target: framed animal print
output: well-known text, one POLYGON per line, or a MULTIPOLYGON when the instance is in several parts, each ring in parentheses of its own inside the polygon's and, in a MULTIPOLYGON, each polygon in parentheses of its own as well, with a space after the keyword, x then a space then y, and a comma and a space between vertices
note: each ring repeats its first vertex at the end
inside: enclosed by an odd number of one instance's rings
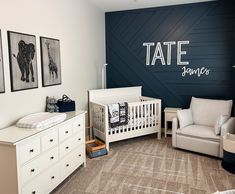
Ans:
POLYGON ((43 87, 62 84, 61 83, 61 69, 60 50, 60 41, 57 39, 48 38, 44 37, 40 37, 41 53, 42 76, 42 83, 43 87))
POLYGON ((10 65, 11 88, 11 91, 17 91, 35 88, 39 87, 38 86, 38 80, 37 63, 36 42, 36 37, 33 35, 25 34, 16 32, 8 31, 8 37, 10 65))
POLYGON ((4 74, 3 61, 2 47, 2 43, 1 30, 0 31, 0 93, 4 93, 5 91, 4 74))

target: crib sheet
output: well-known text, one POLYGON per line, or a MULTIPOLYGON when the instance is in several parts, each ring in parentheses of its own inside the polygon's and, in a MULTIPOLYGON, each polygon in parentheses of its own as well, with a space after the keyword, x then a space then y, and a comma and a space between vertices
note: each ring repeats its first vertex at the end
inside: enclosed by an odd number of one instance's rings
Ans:
MULTIPOLYGON (((126 128, 130 128, 131 125, 133 127, 134 126, 139 128, 140 127, 142 128, 144 126, 149 125, 156 122, 156 117, 155 115, 153 116, 143 117, 141 119, 141 117, 138 119, 132 119, 130 120, 129 118, 128 123, 129 124, 124 127, 129 126, 126 128)), ((109 125, 109 131, 113 131, 114 129, 114 131, 118 129, 122 128, 122 126, 114 128, 111 128, 109 125)))

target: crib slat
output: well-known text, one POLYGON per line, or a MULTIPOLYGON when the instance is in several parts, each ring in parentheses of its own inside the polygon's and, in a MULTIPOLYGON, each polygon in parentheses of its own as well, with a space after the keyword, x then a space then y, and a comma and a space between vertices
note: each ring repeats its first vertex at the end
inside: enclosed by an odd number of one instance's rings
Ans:
POLYGON ((148 121, 148 112, 149 114, 148 109, 148 104, 146 104, 146 116, 145 114, 146 120, 145 126, 147 129, 148 121))
POLYGON ((138 129, 141 129, 141 124, 142 116, 141 105, 138 105, 139 111, 139 116, 138 129))
POLYGON ((148 121, 147 120, 147 116, 148 112, 147 108, 147 104, 145 104, 145 107, 144 112, 145 110, 144 115, 144 125, 145 129, 147 126, 146 126, 148 121))
POLYGON ((131 122, 130 117, 130 111, 131 109, 129 105, 128 107, 128 124, 126 128, 127 129, 131 127, 131 125, 130 120, 131 122))
POLYGON ((158 123, 158 113, 161 114, 161 112, 159 112, 158 108, 158 104, 155 104, 155 127, 158 123))
POLYGON ((148 104, 148 127, 150 127, 150 123, 151 125, 150 121, 151 122, 150 118, 151 120, 151 113, 150 104, 148 104))
POLYGON ((140 111, 139 116, 140 116, 139 123, 139 129, 142 129, 142 118, 143 120, 142 114, 143 110, 142 109, 142 105, 139 106, 140 111))
POLYGON ((155 104, 152 104, 152 126, 155 126, 155 111, 154 113, 155 109, 155 104))
POLYGON ((153 104, 151 104, 151 127, 152 127, 154 122, 152 121, 154 120, 153 117, 153 104))
POLYGON ((140 128, 142 129, 145 127, 143 126, 144 120, 144 105, 142 105, 140 106, 141 112, 141 119, 140 128))
POLYGON ((145 104, 145 113, 144 126, 146 129, 147 121, 147 106, 145 104))
POLYGON ((146 121, 147 119, 147 123, 146 126, 147 124, 146 128, 148 126, 149 128, 149 117, 150 111, 149 104, 147 104, 147 113, 146 117, 147 115, 146 121))
MULTIPOLYGON (((136 127, 137 115, 137 110, 136 106, 133 107, 134 113, 133 111, 134 116, 133 114, 134 118, 134 124, 133 129, 137 128, 136 127)), ((132 130, 132 129, 131 128, 131 130, 132 130)))
POLYGON ((139 126, 140 120, 140 113, 139 109, 140 109, 138 104, 137 109, 137 119, 138 117, 137 122, 137 129, 139 129, 140 125, 139 126))
MULTIPOLYGON (((100 118, 99 116, 100 129, 102 129, 103 128, 102 123, 102 115, 101 113, 100 115, 99 113, 100 118)), ((102 114, 102 112, 102 108, 99 110, 99 112, 100 110, 102 114)))

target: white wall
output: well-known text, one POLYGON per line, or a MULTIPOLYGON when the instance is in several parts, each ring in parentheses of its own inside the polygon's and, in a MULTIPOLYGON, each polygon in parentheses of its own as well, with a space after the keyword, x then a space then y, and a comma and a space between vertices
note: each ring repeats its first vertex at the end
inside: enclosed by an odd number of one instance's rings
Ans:
POLYGON ((105 62, 105 18, 104 13, 99 10, 85 0, 0 0, 0 28, 2 33, 5 86, 6 92, 0 95, 0 129, 13 123, 19 118, 27 114, 44 110, 45 106, 45 99, 47 95, 59 98, 64 93, 68 95, 77 102, 77 109, 87 109, 87 89, 101 88, 101 67, 105 62), (36 35, 37 41, 37 55, 39 88, 15 92, 11 92, 10 83, 9 61, 7 37, 7 30, 36 35), (39 36, 52 37, 60 40, 61 52, 62 74, 62 85, 47 87, 42 87, 41 76, 41 66, 39 36))

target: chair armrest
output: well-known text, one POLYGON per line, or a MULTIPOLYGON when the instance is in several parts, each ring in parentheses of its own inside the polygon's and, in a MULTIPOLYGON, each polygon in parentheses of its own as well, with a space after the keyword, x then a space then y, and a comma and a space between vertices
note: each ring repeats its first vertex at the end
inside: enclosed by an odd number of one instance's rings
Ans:
POLYGON ((178 119, 177 118, 173 118, 172 121, 172 146, 175 147, 176 147, 176 132, 178 128, 178 119))
POLYGON ((220 141, 220 157, 223 157, 223 136, 228 133, 235 134, 235 117, 231 117, 227 122, 223 124, 221 128, 220 141))
POLYGON ((179 122, 177 117, 176 117, 172 119, 172 130, 177 130, 179 127, 178 122, 179 122))
POLYGON ((221 130, 221 136, 225 135, 227 133, 235 134, 235 117, 231 117, 227 122, 222 125, 221 130))

